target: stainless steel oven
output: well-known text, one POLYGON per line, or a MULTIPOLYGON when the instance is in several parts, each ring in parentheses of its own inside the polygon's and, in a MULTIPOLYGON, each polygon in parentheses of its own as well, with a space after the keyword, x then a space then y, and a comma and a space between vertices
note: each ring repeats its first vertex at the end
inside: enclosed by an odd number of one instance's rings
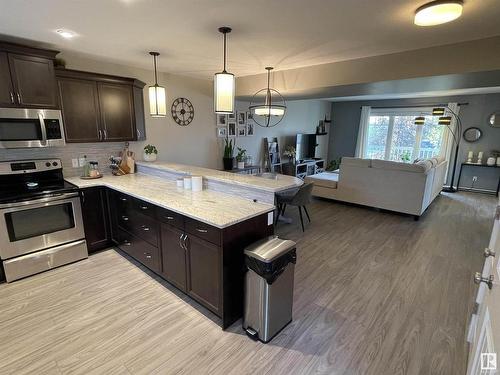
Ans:
POLYGON ((0 148, 22 148, 41 147, 64 146, 65 144, 62 117, 60 110, 39 109, 0 108, 0 148))
POLYGON ((79 194, 75 191, 70 193, 57 193, 35 199, 24 201, 0 204, 0 255, 2 259, 7 281, 11 281, 67 263, 88 257, 86 246, 79 194))

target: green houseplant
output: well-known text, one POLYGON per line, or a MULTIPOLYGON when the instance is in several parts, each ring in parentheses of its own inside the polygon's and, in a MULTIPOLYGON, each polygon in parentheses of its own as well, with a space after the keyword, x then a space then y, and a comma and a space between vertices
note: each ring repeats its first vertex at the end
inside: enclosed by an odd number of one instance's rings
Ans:
POLYGON ((147 162, 151 162, 156 161, 158 152, 156 147, 153 145, 152 145, 149 144, 144 147, 143 156, 143 160, 147 162))
POLYGON ((224 149, 223 160, 224 170, 233 170, 234 158, 233 156, 234 150, 233 140, 231 140, 227 136, 224 141, 224 149))
POLYGON ((236 159, 238 163, 238 169, 242 169, 245 168, 246 151, 248 150, 244 149, 241 149, 243 148, 238 147, 238 153, 236 157, 236 159))

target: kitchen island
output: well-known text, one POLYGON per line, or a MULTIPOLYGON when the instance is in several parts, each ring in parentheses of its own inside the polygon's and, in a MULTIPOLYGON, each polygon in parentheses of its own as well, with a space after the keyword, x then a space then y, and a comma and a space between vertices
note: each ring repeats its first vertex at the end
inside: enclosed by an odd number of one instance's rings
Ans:
POLYGON ((185 293, 219 317, 221 326, 225 329, 242 316, 243 304, 243 285, 245 270, 243 251, 245 247, 258 240, 273 234, 273 205, 254 201, 225 193, 208 189, 196 192, 177 187, 175 180, 138 173, 133 175, 117 176, 108 175, 96 180, 83 180, 77 177, 65 179, 81 188, 82 209, 87 243, 90 251, 109 247, 110 242, 129 256, 185 293))

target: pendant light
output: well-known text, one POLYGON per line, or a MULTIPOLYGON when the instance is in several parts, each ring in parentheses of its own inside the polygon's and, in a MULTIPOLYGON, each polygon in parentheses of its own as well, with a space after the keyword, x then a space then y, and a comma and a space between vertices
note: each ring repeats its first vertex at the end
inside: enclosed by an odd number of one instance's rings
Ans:
POLYGON ((223 71, 214 75, 214 109, 215 113, 224 114, 229 114, 234 112, 235 92, 235 79, 234 75, 226 71, 226 35, 233 30, 228 27, 221 27, 217 30, 223 34, 223 71))
POLYGON ((266 127, 272 127, 277 125, 284 117, 286 110, 286 104, 282 95, 276 90, 270 88, 270 75, 273 68, 271 67, 266 67, 267 73, 267 88, 257 91, 254 95, 250 104, 249 109, 253 115, 253 119, 259 126, 266 127), (255 104, 263 92, 265 96, 264 104, 255 104))
POLYGON ((166 91, 164 87, 158 85, 157 76, 157 57, 161 54, 158 52, 149 52, 150 55, 153 56, 154 66, 154 75, 155 83, 153 86, 149 86, 149 93, 150 115, 153 117, 166 117, 166 91))

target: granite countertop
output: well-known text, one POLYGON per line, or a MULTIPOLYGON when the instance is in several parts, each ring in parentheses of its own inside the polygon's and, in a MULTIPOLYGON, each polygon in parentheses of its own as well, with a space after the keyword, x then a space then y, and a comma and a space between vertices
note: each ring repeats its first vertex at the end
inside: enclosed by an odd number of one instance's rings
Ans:
POLYGON ((216 191, 206 190, 195 192, 176 187, 176 182, 161 178, 138 173, 121 176, 105 175, 101 179, 89 180, 84 180, 78 177, 69 177, 64 179, 69 182, 81 188, 99 186, 105 186, 162 207, 221 229, 274 210, 274 205, 253 202, 249 200, 216 191))
POLYGON ((239 174, 222 171, 206 168, 159 161, 155 162, 151 162, 135 161, 139 167, 146 167, 179 174, 201 175, 206 179, 253 188, 270 192, 278 192, 303 185, 303 180, 293 176, 278 174, 273 178, 268 178, 260 176, 244 174, 239 174))

